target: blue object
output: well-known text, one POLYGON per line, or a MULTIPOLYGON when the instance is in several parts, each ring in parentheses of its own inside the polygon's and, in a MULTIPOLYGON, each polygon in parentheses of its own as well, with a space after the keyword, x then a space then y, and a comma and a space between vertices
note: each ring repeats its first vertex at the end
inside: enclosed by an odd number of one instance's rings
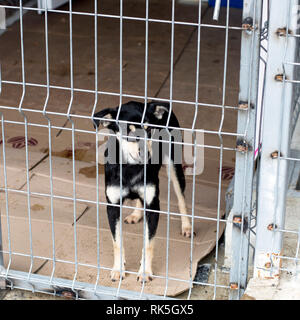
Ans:
MULTIPOLYGON (((243 8, 243 0, 230 0, 230 7, 237 8, 243 8)), ((209 0, 209 6, 215 6, 215 0, 209 0)), ((227 6, 227 0, 222 0, 221 2, 221 6, 227 6)))

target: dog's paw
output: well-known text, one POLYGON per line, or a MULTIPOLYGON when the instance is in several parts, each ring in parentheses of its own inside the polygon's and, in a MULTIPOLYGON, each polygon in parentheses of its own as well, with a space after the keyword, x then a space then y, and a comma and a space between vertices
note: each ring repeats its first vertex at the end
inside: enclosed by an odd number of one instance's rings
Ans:
MULTIPOLYGON (((120 280, 121 276, 120 270, 116 270, 114 268, 111 272, 111 279, 113 282, 118 281, 120 280)), ((122 275, 122 281, 125 277, 125 273, 123 270, 122 275)))
POLYGON ((124 221, 127 224, 136 224, 140 222, 142 220, 143 216, 144 215, 138 214, 137 214, 134 212, 132 213, 125 218, 124 221))
MULTIPOLYGON (((191 226, 184 226, 186 227, 182 227, 182 234, 184 237, 191 238, 192 230, 191 226)), ((194 233, 194 237, 196 235, 195 231, 194 233)))
POLYGON ((143 272, 139 272, 138 276, 137 277, 137 281, 141 283, 141 285, 144 281, 144 283, 148 283, 152 281, 153 280, 153 276, 152 272, 145 272, 143 275, 143 272))

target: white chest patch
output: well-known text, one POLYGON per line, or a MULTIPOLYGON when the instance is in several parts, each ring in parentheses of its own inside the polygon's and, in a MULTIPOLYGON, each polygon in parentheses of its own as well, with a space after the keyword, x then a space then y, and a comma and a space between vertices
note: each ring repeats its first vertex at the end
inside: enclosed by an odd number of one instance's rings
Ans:
MULTIPOLYGON (((106 189, 106 194, 109 200, 112 204, 115 204, 119 202, 120 198, 120 187, 118 186, 108 186, 106 189)), ((128 190, 127 188, 123 188, 122 193, 122 197, 126 197, 128 194, 128 190)))
POLYGON ((147 185, 146 184, 146 188, 144 188, 144 185, 135 186, 133 189, 135 190, 143 200, 145 195, 146 204, 149 205, 152 203, 154 197, 156 192, 156 188, 155 185, 149 185, 151 184, 147 185))

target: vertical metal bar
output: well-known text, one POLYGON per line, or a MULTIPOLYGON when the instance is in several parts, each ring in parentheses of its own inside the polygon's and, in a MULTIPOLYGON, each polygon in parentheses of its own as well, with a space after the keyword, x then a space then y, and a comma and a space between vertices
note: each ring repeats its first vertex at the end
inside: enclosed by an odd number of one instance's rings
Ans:
POLYGON ((53 181, 52 158, 52 146, 51 125, 51 121, 46 112, 47 107, 50 95, 50 90, 49 67, 49 58, 48 25, 48 5, 46 0, 45 5, 45 14, 44 12, 45 20, 45 44, 46 66, 46 73, 47 95, 45 101, 43 110, 43 114, 48 122, 48 134, 49 156, 49 163, 50 185, 50 203, 51 221, 52 243, 52 258, 53 266, 50 278, 50 283, 52 282, 54 275, 56 265, 55 260, 55 239, 54 222, 53 199, 53 181))
MULTIPOLYGON (((7 230, 8 248, 9 256, 9 260, 7 265, 6 270, 2 270, 0 266, 0 271, 1 273, 5 271, 6 275, 6 280, 11 265, 12 259, 11 237, 10 222, 9 216, 8 195, 7 177, 6 158, 6 151, 5 153, 6 148, 5 137, 4 120, 4 116, 2 112, 1 111, 2 131, 2 137, 3 157, 3 166, 4 180, 5 192, 6 210, 7 230)), ((4 269, 4 264, 3 253, 1 254, 2 258, 1 257, 2 261, 1 265, 4 269)), ((0 241, 2 241, 2 236, 1 238, 0 236, 0 241)), ((0 227, 0 233, 2 229, 0 227)), ((1 224, 1 220, 0 218, 0 222, 1 224)), ((2 242, 1 243, 2 246, 2 242)))
POLYGON ((248 268, 248 262, 250 231, 250 223, 252 204, 252 195, 254 160, 255 131, 258 93, 259 56, 260 46, 260 35, 262 4, 262 0, 244 0, 243 17, 243 26, 247 26, 242 33, 240 73, 240 89, 239 102, 247 104, 248 108, 239 110, 238 115, 237 133, 242 135, 237 141, 237 145, 241 144, 245 148, 236 152, 235 178, 234 185, 234 201, 232 211, 230 215, 234 218, 241 219, 242 224, 233 224, 232 233, 232 247, 231 251, 232 261, 230 273, 230 281, 232 290, 230 290, 230 299, 239 299, 243 293, 247 284, 248 268))
POLYGON ((120 79, 120 84, 119 107, 116 119, 119 129, 120 134, 119 149, 120 183, 120 224, 119 222, 120 230, 120 278, 118 286, 116 293, 116 297, 118 297, 120 292, 122 282, 123 264, 123 254, 124 250, 123 245, 123 206, 123 161, 122 144, 123 134, 124 136, 123 130, 124 126, 119 126, 119 117, 121 109, 122 104, 123 84, 123 0, 120 0, 120 53, 119 51, 120 57, 120 63, 119 67, 120 79))
MULTIPOLYGON (((4 272, 5 268, 4 269, 4 265, 3 248, 2 231, 1 219, 0 220, 0 275, 4 272)), ((0 218, 1 216, 1 210, 0 212, 0 218)))
POLYGON ((225 41, 224 64, 223 78, 222 99, 222 113, 220 122, 218 135, 220 143, 220 151, 219 166, 218 189, 217 213, 217 219, 216 242, 215 256, 214 277, 214 292, 213 299, 216 299, 217 281, 218 260, 219 252, 219 244, 220 222, 221 198, 222 191, 221 186, 222 188, 222 178, 223 156, 223 149, 224 145, 223 142, 222 130, 224 121, 225 113, 226 92, 227 76, 228 54, 228 49, 229 27, 230 0, 228 1, 226 11, 226 30, 225 41))
MULTIPOLYGON (((70 83, 71 95, 68 108, 67 115, 68 119, 71 123, 72 127, 72 166, 73 188, 73 215, 74 237, 74 257, 75 271, 74 275, 73 280, 72 290, 74 290, 75 283, 78 271, 78 261, 77 238, 77 232, 76 209, 77 205, 76 200, 76 180, 75 157, 75 125, 70 115, 71 109, 73 104, 74 96, 74 83, 73 60, 73 32, 72 9, 72 0, 69 0, 69 36, 70 58, 70 83)), ((76 296, 77 298, 77 291, 76 296)))
MULTIPOLYGON (((99 138, 97 133, 98 129, 95 125, 96 137, 96 203, 96 211, 97 241, 97 275, 95 285, 95 291, 96 291, 100 275, 100 239, 99 230, 100 226, 99 221, 99 155, 98 140, 99 138)), ((95 112, 97 106, 98 100, 98 18, 97 14, 98 10, 98 4, 97 0, 95 0, 94 3, 94 52, 95 62, 94 66, 95 78, 95 93, 94 104, 91 116, 93 122, 93 116, 95 112)))
POLYGON ((29 225, 29 229, 30 251, 30 265, 28 275, 28 281, 30 278, 33 266, 33 253, 32 238, 31 215, 31 207, 30 202, 31 204, 30 192, 29 171, 29 167, 28 136, 28 122, 27 118, 22 109, 23 102, 25 97, 26 89, 25 72, 24 43, 23 20, 23 0, 20 0, 20 8, 19 6, 20 14, 20 37, 21 53, 22 75, 22 85, 23 89, 21 98, 19 104, 19 111, 24 118, 25 140, 25 150, 26 176, 27 198, 27 206, 29 225))
POLYGON ((166 282, 165 286, 164 297, 166 297, 168 288, 169 274, 169 245, 170 223, 170 192, 171 170, 171 135, 170 131, 168 127, 173 107, 173 82, 174 60, 174 35, 175 23, 174 25, 175 17, 175 0, 172 0, 172 15, 171 22, 172 20, 171 27, 171 48, 170 55, 171 53, 170 62, 170 84, 169 89, 170 103, 170 107, 167 121, 166 126, 166 130, 169 136, 169 144, 168 169, 168 180, 167 211, 168 212, 167 217, 167 234, 166 255, 166 282))
POLYGON ((261 135, 262 139, 261 158, 260 165, 258 191, 256 244, 254 276, 260 278, 279 278, 281 259, 277 256, 281 256, 283 232, 276 232, 277 228, 284 229, 288 169, 288 161, 279 158, 289 156, 292 117, 293 87, 291 83, 286 82, 286 79, 292 79, 294 70, 293 65, 284 65, 284 61, 295 61, 296 53, 296 38, 291 35, 296 35, 297 25, 297 15, 292 14, 292 7, 299 5, 299 0, 278 1, 270 0, 270 5, 268 61, 266 73, 266 81, 263 116, 264 122, 261 135), (285 36, 277 29, 286 30, 285 36))
POLYGON ((193 272, 192 272, 193 254, 194 229, 195 193, 196 182, 195 175, 196 177, 197 153, 197 136, 194 131, 198 114, 199 86, 200 61, 201 43, 201 25, 202 17, 201 13, 202 5, 202 0, 200 0, 198 6, 199 4, 198 11, 198 16, 197 39, 197 50, 196 73, 196 78, 195 83, 196 81, 195 100, 195 108, 194 117, 192 125, 192 135, 194 139, 194 147, 193 145, 194 151, 193 171, 192 194, 192 229, 191 233, 190 252, 190 279, 189 290, 187 299, 189 300, 191 296, 193 285, 193 272))
MULTIPOLYGON (((146 192, 147 170, 147 156, 148 152, 147 145, 147 133, 145 129, 144 131, 144 186, 143 217, 143 252, 142 256, 143 262, 142 260, 143 266, 143 277, 145 277, 145 272, 146 244, 146 237, 149 235, 146 231, 146 192)), ((145 19, 146 17, 145 26, 145 76, 144 95, 145 93, 144 102, 144 109, 141 121, 141 125, 143 125, 147 107, 148 85, 148 56, 149 34, 149 0, 146 0, 146 12, 145 19)), ((144 292, 145 283, 143 282, 141 287, 140 298, 141 299, 144 292)))

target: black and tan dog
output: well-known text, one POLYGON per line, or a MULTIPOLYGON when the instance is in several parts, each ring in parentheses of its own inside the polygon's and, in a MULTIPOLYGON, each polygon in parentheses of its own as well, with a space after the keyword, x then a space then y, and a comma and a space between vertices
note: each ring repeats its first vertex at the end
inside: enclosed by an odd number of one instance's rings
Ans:
MULTIPOLYGON (((125 223, 138 223, 144 216, 143 208, 145 203, 146 230, 145 255, 142 259, 137 280, 147 282, 152 280, 152 262, 154 246, 154 237, 158 226, 160 205, 159 196, 159 171, 163 163, 171 166, 170 174, 174 189, 178 199, 179 210, 182 215, 187 213, 184 195, 185 185, 185 179, 181 161, 174 161, 174 142, 169 149, 169 136, 179 127, 179 123, 174 113, 169 114, 170 109, 168 103, 160 102, 147 102, 146 111, 144 103, 131 101, 119 107, 106 109, 94 114, 94 122, 97 127, 101 124, 113 131, 114 135, 109 136, 106 146, 105 156, 106 160, 105 167, 105 188, 107 203, 107 211, 109 223, 113 238, 114 256, 114 263, 111 275, 113 281, 119 280, 121 276, 120 272, 121 260, 122 260, 122 276, 125 277, 125 259, 124 248, 122 248, 122 259, 120 253, 121 249, 120 220, 120 207, 116 206, 128 199, 136 199, 137 210, 125 218, 125 223), (153 132, 161 130, 168 124, 170 129, 164 139, 153 139, 153 132), (145 135, 153 140, 146 140, 145 135), (114 153, 114 157, 110 156, 109 152, 114 153), (163 143, 168 148, 162 148, 163 143), (122 188, 120 188, 120 180, 122 181, 122 188), (120 172, 122 173, 122 179, 120 179, 120 172)), ((182 236, 191 237, 191 224, 188 216, 181 216, 182 224, 182 236)))

